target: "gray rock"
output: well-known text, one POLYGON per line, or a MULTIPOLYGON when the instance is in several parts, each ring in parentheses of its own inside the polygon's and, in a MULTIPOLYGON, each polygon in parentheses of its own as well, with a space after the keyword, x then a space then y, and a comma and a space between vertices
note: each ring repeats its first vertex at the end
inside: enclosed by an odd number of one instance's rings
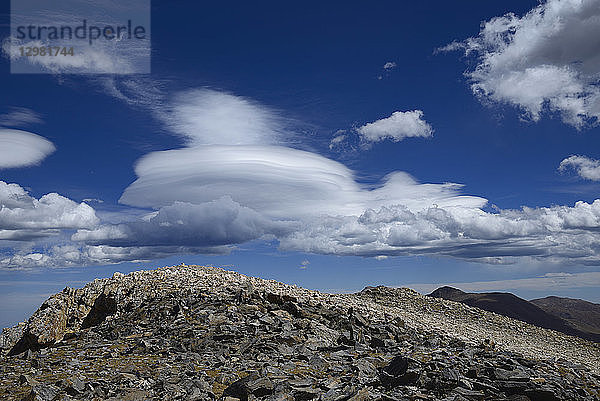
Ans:
POLYGON ((53 401, 58 395, 58 390, 53 386, 42 384, 38 384, 33 387, 28 395, 24 399, 24 401, 53 401))

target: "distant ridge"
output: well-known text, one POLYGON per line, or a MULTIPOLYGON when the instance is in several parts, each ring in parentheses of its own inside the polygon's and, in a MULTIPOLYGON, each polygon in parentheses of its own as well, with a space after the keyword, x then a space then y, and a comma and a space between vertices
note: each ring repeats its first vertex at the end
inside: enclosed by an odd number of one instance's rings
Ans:
POLYGON ((565 298, 553 296, 544 298, 531 300, 530 302, 539 307, 548 313, 559 317, 567 321, 574 327, 582 331, 592 333, 596 335, 596 337, 600 337, 600 305, 579 299, 565 298))
POLYGON ((433 291, 429 296, 458 302, 526 322, 539 327, 555 330, 570 335, 596 342, 600 342, 600 305, 595 304, 584 301, 567 298, 550 297, 529 301, 516 296, 510 293, 499 292, 481 293, 468 293, 452 287, 444 286, 433 291))

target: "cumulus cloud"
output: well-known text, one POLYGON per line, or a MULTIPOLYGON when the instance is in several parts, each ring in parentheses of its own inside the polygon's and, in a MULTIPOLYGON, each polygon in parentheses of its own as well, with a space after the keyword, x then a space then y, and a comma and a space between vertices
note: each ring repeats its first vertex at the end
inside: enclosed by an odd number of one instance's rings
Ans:
POLYGON ((394 142, 398 142, 408 137, 432 137, 434 130, 431 125, 423 119, 423 113, 421 110, 405 111, 395 111, 391 116, 372 122, 351 130, 339 130, 335 132, 329 144, 329 149, 339 152, 355 151, 359 149, 368 150, 374 143, 386 140, 390 140, 394 142))
POLYGON ((64 229, 80 229, 93 227, 100 222, 92 208, 84 203, 77 203, 56 193, 47 194, 38 199, 31 196, 21 186, 0 181, 0 240, 25 241, 37 238, 57 235, 64 229))
POLYGON ((79 230, 71 237, 75 241, 82 241, 89 244, 116 246, 167 246, 212 247, 236 244, 258 239, 267 235, 276 236, 284 235, 293 229, 293 224, 269 219, 261 215, 255 211, 226 197, 214 201, 197 204, 185 202, 175 202, 140 220, 114 225, 104 225, 92 230, 79 230))
POLYGON ((468 55, 476 55, 478 63, 475 68, 465 74, 470 78, 472 91, 482 98, 519 107, 527 118, 538 121, 545 110, 560 113, 564 122, 580 129, 588 123, 596 124, 600 114, 600 0, 549 0, 542 3, 521 17, 511 13, 484 22, 479 35, 459 43, 452 43, 441 50, 462 50, 468 55))
POLYGON ((146 262, 175 255, 198 254, 226 254, 232 251, 230 247, 202 247, 166 246, 131 247, 116 247, 104 245, 81 245, 69 243, 62 245, 57 245, 37 251, 25 251, 17 252, 7 256, 0 255, 0 268, 13 269, 50 267, 77 267, 91 265, 117 264, 123 262, 146 262))
POLYGON ((409 137, 429 137, 433 135, 433 128, 423 118, 423 112, 419 110, 402 112, 398 111, 394 112, 390 117, 384 118, 371 123, 368 123, 358 128, 357 131, 362 139, 367 142, 376 142, 388 139, 397 142, 409 137))
POLYGON ((307 221, 302 229, 281 240, 281 248, 325 254, 370 256, 428 255, 442 255, 487 263, 511 263, 516 258, 525 256, 542 259, 557 258, 570 263, 597 264, 600 260, 600 237, 597 233, 600 223, 600 199, 590 204, 579 201, 574 207, 558 206, 547 208, 524 208, 520 210, 504 210, 499 213, 489 213, 475 207, 458 206, 430 207, 416 212, 400 204, 382 207, 377 210, 368 209, 359 216, 332 216, 322 217, 317 221, 307 221))
POLYGON ((22 107, 12 107, 10 112, 0 115, 0 127, 20 127, 27 126, 33 124, 39 124, 43 122, 43 121, 40 115, 32 110, 22 107))
POLYGON ((80 229, 73 235, 71 244, 54 247, 46 251, 21 252, 5 258, 1 263, 4 267, 45 265, 52 266, 110 263, 135 260, 145 260, 177 254, 194 253, 225 253, 231 250, 233 245, 258 239, 278 239, 281 249, 331 255, 348 255, 383 258, 387 256, 414 255, 438 255, 486 263, 512 263, 523 257, 556 262, 597 265, 600 261, 600 200, 591 203, 579 202, 574 207, 558 206, 546 208, 507 210, 496 213, 487 213, 476 207, 454 200, 455 205, 437 206, 412 210, 400 204, 365 210, 359 215, 347 214, 325 214, 285 220, 273 218, 226 198, 210 202, 196 204, 177 202, 141 219, 118 224, 107 224, 80 229))
POLYGON ((559 171, 564 171, 569 169, 573 169, 581 178, 594 181, 600 181, 600 161, 583 156, 574 155, 564 159, 559 166, 559 171))
POLYGON ((29 132, 17 130, 0 128, 0 169, 7 168, 13 168, 29 166, 39 164, 42 160, 55 151, 54 145, 45 138, 29 132))
POLYGON ((38 199, 31 196, 21 186, 0 181, 0 246, 9 246, 0 252, 0 268, 26 268, 79 266, 118 263, 128 261, 147 261, 177 254, 223 254, 231 252, 231 243, 247 241, 261 235, 272 228, 274 233, 280 233, 283 228, 262 219, 250 211, 227 204, 209 205, 195 205, 176 204, 141 218, 128 215, 130 225, 102 223, 93 208, 84 203, 78 203, 55 193, 45 195, 38 199), (115 245, 121 241, 127 245, 123 246, 115 245), (199 246, 187 245, 183 243, 194 244, 199 246))

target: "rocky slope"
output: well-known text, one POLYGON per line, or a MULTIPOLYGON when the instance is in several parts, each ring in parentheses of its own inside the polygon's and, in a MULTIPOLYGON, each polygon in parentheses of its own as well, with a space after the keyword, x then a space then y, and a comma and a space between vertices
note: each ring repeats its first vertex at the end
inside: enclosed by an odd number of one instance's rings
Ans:
POLYGON ((433 291, 429 296, 451 300, 499 314, 515 319, 520 320, 539 327, 555 330, 570 335, 596 342, 600 342, 600 330, 578 323, 585 321, 592 321, 600 316, 600 305, 593 304, 584 301, 565 298, 550 297, 538 300, 528 301, 510 293, 502 292, 476 293, 468 293, 452 287, 444 286, 433 291), (567 308, 573 313, 570 320, 564 319, 567 308), (594 311, 599 316, 593 316, 594 311))
POLYGON ((177 400, 485 400, 596 400, 600 398, 600 348, 595 344, 458 303, 422 296, 408 289, 368 288, 356 294, 326 294, 213 268, 194 266, 177 266, 96 280, 82 289, 67 289, 46 301, 27 323, 5 330, 0 339, 0 400, 31 400, 137 400, 154 399, 177 400))

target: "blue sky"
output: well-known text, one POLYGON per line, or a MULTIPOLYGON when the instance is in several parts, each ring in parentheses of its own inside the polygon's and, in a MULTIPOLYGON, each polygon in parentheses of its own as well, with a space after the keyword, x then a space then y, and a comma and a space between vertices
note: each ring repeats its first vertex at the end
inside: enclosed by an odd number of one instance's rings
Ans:
MULTIPOLYGON (((46 74, 12 74, 10 64, 18 58, 5 44, 0 64, 0 275, 0 325, 7 326, 25 318, 48 295, 68 285, 79 286, 97 276, 180 263, 212 265, 328 291, 356 291, 367 285, 407 285, 424 292, 450 282, 469 290, 508 290, 527 298, 549 295, 573 296, 600 303, 600 201, 595 203, 600 185, 598 119, 600 115, 600 2, 556 0, 547 2, 386 2, 334 2, 291 5, 278 2, 228 5, 153 1, 151 11, 151 74, 122 74, 133 61, 107 47, 94 48, 95 59, 83 53, 84 66, 43 64, 46 74)), ((0 32, 3 39, 11 36, 9 3, 2 2, 0 32)))

